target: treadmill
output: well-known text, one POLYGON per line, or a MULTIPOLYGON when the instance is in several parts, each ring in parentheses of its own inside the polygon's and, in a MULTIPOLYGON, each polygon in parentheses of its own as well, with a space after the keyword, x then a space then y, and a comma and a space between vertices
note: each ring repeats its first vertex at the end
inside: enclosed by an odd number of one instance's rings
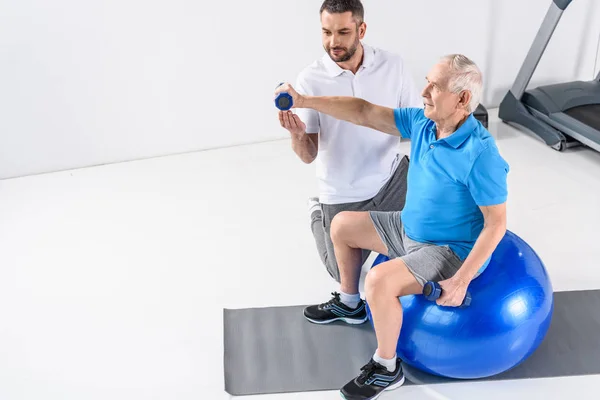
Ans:
POLYGON ((499 118, 507 123, 514 123, 529 129, 549 146, 556 150, 561 151, 573 146, 584 145, 600 152, 600 73, 592 81, 578 81, 542 86, 526 91, 529 82, 564 11, 572 0, 553 0, 513 85, 502 101, 499 108, 499 118))

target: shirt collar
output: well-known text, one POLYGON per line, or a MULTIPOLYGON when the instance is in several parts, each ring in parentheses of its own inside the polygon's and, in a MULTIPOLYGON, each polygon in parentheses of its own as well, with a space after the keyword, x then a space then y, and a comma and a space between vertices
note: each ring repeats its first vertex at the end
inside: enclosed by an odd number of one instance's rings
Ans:
MULTIPOLYGON (((336 77, 347 71, 342 68, 335 62, 331 58, 326 52, 323 56, 323 62, 325 66, 327 71, 331 77, 336 77)), ((368 68, 373 65, 375 57, 375 52, 373 48, 366 44, 361 42, 364 51, 363 60, 362 64, 360 68, 368 68)))
MULTIPOLYGON (((453 133, 449 136, 445 138, 441 139, 441 141, 444 141, 454 148, 460 147, 469 137, 476 127, 476 118, 471 113, 464 123, 453 133)), ((435 123, 432 128, 435 133, 435 123)))

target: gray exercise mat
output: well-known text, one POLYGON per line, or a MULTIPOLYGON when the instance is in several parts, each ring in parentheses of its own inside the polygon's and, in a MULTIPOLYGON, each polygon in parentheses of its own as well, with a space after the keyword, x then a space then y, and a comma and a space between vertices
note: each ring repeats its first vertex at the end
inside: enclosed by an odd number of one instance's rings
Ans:
MULTIPOLYGON (((303 319, 301 306, 228 310, 224 310, 224 356, 225 390, 232 395, 244 395, 331 390, 337 390, 360 372, 360 368, 369 360, 376 348, 375 335, 369 323, 355 326, 339 322, 326 325, 313 324, 303 319)), ((555 299, 553 320, 544 342, 524 363, 504 373, 483 380, 523 379, 600 374, 600 290, 554 292, 555 299)), ((465 381, 439 378, 405 366, 406 385, 444 383, 465 381)))

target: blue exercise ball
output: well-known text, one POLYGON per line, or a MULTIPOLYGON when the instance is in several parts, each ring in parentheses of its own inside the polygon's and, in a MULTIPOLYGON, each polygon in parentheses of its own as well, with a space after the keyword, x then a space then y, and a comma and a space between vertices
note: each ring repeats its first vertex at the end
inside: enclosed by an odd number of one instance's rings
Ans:
MULTIPOLYGON (((515 367, 529 357, 538 347, 543 340, 549 328, 553 311, 553 289, 543 262, 529 245, 514 233, 508 231, 494 252, 486 270, 470 283, 468 290, 472 298, 470 306, 463 308, 438 306, 435 302, 429 301, 421 294, 399 297, 403 310, 403 323, 397 345, 397 355, 408 365, 431 374, 455 379, 474 379, 487 377, 501 373, 515 367)), ((379 254, 372 267, 389 259, 379 254)), ((371 313, 367 303, 368 318, 373 324, 371 313)))

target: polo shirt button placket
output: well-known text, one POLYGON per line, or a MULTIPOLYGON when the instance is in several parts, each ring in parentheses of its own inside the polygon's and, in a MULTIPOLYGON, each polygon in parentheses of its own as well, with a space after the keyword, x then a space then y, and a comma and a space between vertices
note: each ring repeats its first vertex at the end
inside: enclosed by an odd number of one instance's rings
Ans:
POLYGON ((427 163, 432 156, 432 152, 435 147, 435 145, 434 144, 430 144, 429 147, 430 150, 429 151, 425 151, 423 155, 423 161, 427 163))

